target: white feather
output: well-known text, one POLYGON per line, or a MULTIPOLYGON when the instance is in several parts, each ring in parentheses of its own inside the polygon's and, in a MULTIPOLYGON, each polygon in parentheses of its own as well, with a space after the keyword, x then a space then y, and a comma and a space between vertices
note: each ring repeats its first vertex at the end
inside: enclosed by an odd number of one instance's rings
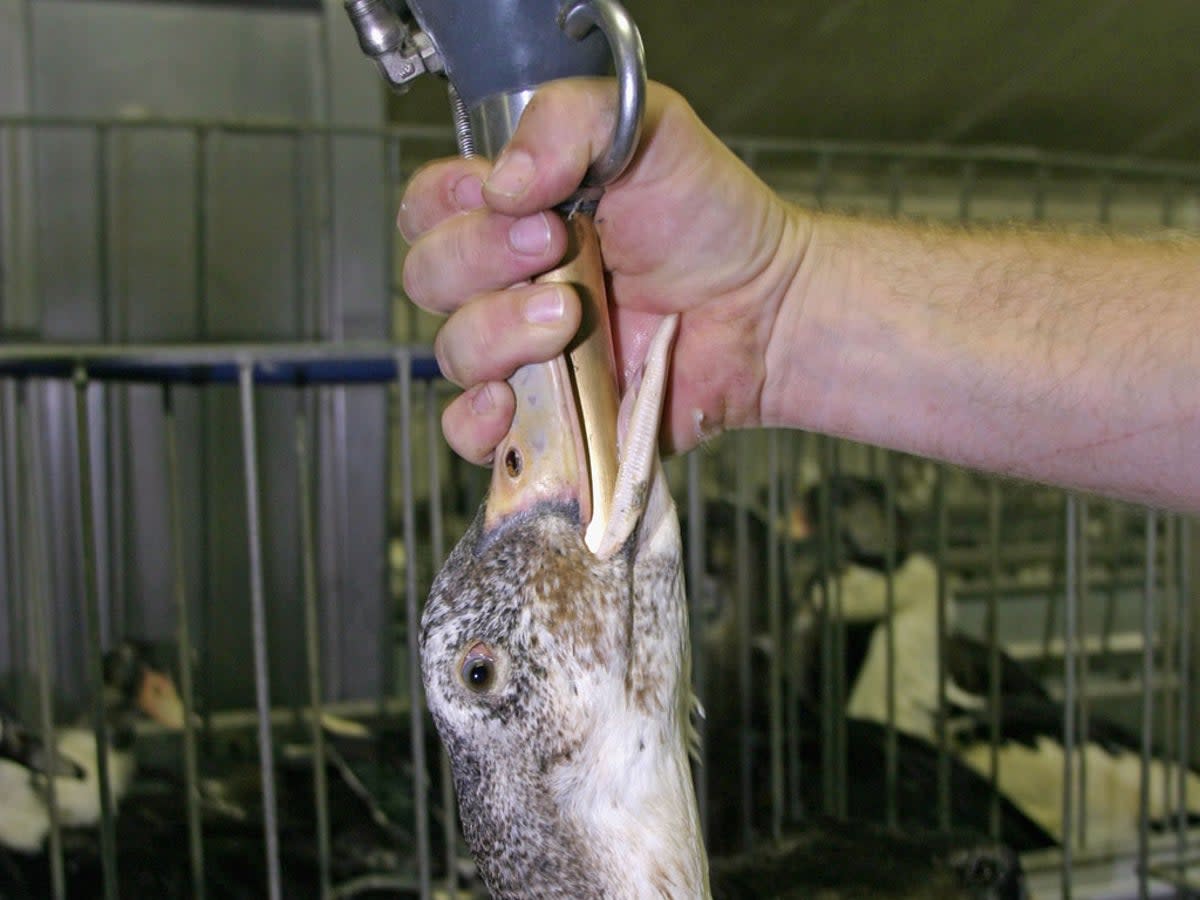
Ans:
MULTIPOLYGON (((926 556, 914 554, 896 572, 894 578, 894 673, 896 724, 900 730, 933 740, 938 686, 934 650, 937 646, 936 600, 937 594, 937 570, 926 556)), ((886 629, 881 625, 873 632, 861 671, 850 695, 846 712, 852 717, 885 722, 887 718, 887 690, 888 666, 886 629)), ((886 611, 886 579, 883 574, 860 567, 851 567, 837 580, 838 600, 845 619, 850 622, 882 618, 886 611)))
POLYGON ((49 829, 49 817, 44 801, 34 785, 32 772, 23 766, 8 760, 0 760, 0 844, 17 851, 27 853, 35 853, 41 850, 49 829))
POLYGON ((681 722, 666 722, 632 707, 624 690, 613 690, 613 682, 596 680, 580 689, 604 691, 604 707, 599 714, 604 726, 591 731, 576 764, 563 769, 556 779, 557 794, 574 814, 569 817, 585 829, 599 865, 607 874, 605 881, 620 897, 702 897, 708 895, 704 853, 693 795, 685 742, 680 735, 681 722))
MULTIPOLYGON (((57 745, 60 753, 83 770, 82 777, 61 776, 54 779, 55 797, 62 825, 89 827, 99 823, 101 812, 97 744, 94 732, 81 728, 68 728, 59 733, 57 745)), ((136 768, 133 754, 116 750, 110 746, 108 752, 109 793, 114 814, 119 802, 127 792, 136 768)))
MULTIPOLYGON (((1096 744, 1090 743, 1076 750, 1073 762, 1074 794, 1077 804, 1081 796, 1086 797, 1085 826, 1086 845, 1093 850, 1128 849, 1136 838, 1140 812, 1140 756, 1131 752, 1110 753, 1096 744)), ((1013 741, 999 747, 997 780, 1000 791, 1028 816, 1059 841, 1064 839, 1062 809, 1065 748, 1051 737, 1038 737, 1036 749, 1013 741)), ((1162 820, 1173 810, 1164 803, 1165 782, 1177 783, 1177 769, 1169 774, 1162 761, 1152 760, 1150 765, 1149 814, 1151 820, 1162 820)), ((990 772, 990 752, 987 743, 976 743, 962 749, 959 754, 965 763, 986 778, 990 772)), ((1200 780, 1188 771, 1188 793, 1191 798, 1200 798, 1200 780)), ((1172 805, 1176 794, 1171 790, 1172 805)))
MULTIPOLYGON (((896 728, 934 744, 937 740, 938 683, 935 649, 937 645, 937 571, 928 557, 913 554, 894 577, 895 713, 896 728)), ((1132 752, 1111 753, 1094 743, 1077 750, 1073 768, 1079 780, 1086 771, 1086 784, 1077 785, 1075 796, 1086 795, 1087 847, 1098 850, 1128 846, 1136 836, 1140 805, 1140 757, 1132 752)), ((998 784, 1000 792, 1058 841, 1063 840, 1063 782, 1065 749, 1054 737, 1043 736, 1031 747, 1011 741, 998 748, 998 784)), ((885 625, 880 623, 872 635, 865 659, 847 706, 848 716, 886 723, 887 662, 885 625)), ((882 618, 885 612, 886 578, 881 572, 853 566, 838 579, 840 605, 847 621, 882 618)), ((1178 784, 1178 770, 1153 759, 1150 766, 1150 819, 1165 819, 1171 812, 1163 797, 1177 798, 1177 789, 1164 786, 1178 784)), ((990 778, 991 755, 988 742, 955 746, 961 760, 985 778, 990 778)), ((984 701, 947 679, 947 700, 965 708, 981 708, 984 701)), ((1200 778, 1188 771, 1188 796, 1200 804, 1200 778)), ((948 627, 953 623, 953 603, 947 605, 948 627)))

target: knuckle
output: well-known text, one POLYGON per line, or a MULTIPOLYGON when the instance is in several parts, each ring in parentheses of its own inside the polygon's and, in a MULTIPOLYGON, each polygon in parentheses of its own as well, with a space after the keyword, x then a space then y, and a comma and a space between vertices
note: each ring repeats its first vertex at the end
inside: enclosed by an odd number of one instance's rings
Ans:
POLYGON ((465 176, 472 173, 478 175, 484 163, 480 160, 469 160, 456 157, 450 157, 424 163, 410 176, 403 189, 397 220, 397 226, 403 238, 411 243, 457 212, 461 211, 454 194, 455 185, 465 176))

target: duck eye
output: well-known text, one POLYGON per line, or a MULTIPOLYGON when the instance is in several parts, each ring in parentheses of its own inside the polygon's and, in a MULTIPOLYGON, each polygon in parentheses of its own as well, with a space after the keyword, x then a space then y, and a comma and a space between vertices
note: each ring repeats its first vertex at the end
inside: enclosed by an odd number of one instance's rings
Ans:
POLYGON ((494 657, 488 647, 482 643, 476 643, 465 654, 461 667, 461 676, 464 683, 471 691, 478 693, 483 693, 487 691, 494 685, 496 676, 496 663, 494 657))

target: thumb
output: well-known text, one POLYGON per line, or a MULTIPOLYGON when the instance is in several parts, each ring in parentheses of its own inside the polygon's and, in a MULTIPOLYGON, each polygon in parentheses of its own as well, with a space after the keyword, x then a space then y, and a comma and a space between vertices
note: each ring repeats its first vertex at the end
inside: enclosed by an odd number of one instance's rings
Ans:
POLYGON ((617 88, 615 80, 578 78, 552 82, 539 89, 524 111, 512 139, 497 159, 484 185, 484 197, 491 208, 506 215, 521 216, 551 207, 567 199, 579 186, 592 162, 607 150, 616 116, 617 88))

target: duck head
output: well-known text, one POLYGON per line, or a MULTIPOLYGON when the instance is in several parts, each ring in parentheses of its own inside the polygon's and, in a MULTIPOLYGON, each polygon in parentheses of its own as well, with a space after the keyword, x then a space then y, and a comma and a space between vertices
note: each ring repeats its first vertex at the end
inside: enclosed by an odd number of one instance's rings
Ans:
POLYGON ((513 430, 499 450, 488 500, 436 579, 422 619, 421 654, 428 704, 449 755, 458 792, 463 832, 490 892, 498 897, 707 896, 707 869, 698 827, 688 757, 691 706, 678 522, 658 464, 655 439, 673 323, 655 338, 642 386, 621 404, 625 428, 613 497, 596 498, 562 359, 538 371, 521 370, 512 381, 519 399, 513 430))
POLYGON ((118 726, 131 716, 141 716, 172 730, 181 730, 184 725, 184 705, 171 675, 155 663, 155 651, 147 642, 126 639, 105 655, 103 662, 106 707, 118 726))

